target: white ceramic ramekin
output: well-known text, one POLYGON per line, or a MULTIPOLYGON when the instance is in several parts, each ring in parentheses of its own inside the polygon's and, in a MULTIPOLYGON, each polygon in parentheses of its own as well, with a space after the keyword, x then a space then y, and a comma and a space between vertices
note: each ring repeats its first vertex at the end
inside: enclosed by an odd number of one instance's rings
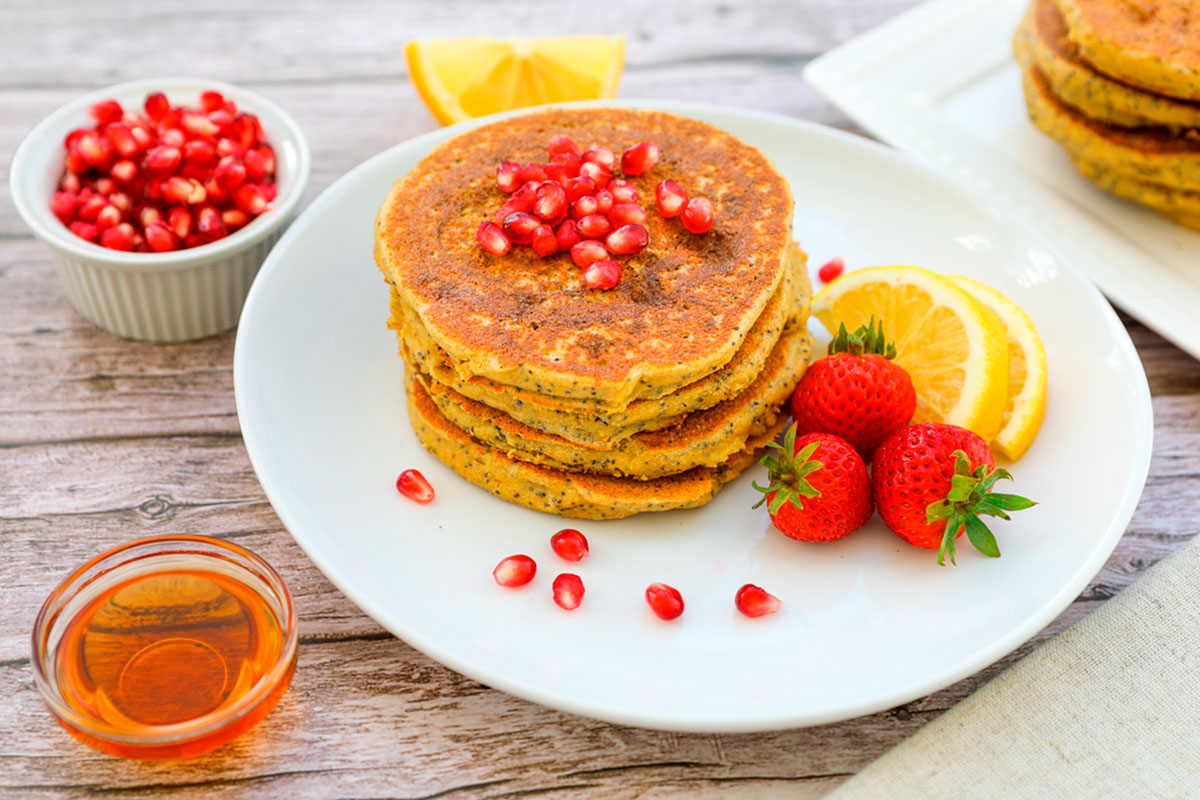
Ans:
POLYGON ((222 82, 190 78, 162 78, 125 83, 82 96, 58 109, 36 126, 19 147, 11 165, 10 186, 18 212, 37 237, 48 244, 69 299, 81 313, 101 327, 128 338, 157 341, 181 341, 207 336, 235 327, 251 283, 265 257, 294 214, 309 175, 310 153, 304 136, 295 121, 278 106, 254 92, 222 82), (64 168, 64 139, 71 130, 92 124, 86 109, 97 101, 112 97, 128 108, 140 110, 146 93, 163 91, 172 104, 196 105, 201 91, 215 89, 235 101, 239 109, 258 115, 267 141, 275 151, 278 194, 270 209, 230 236, 199 247, 163 253, 135 253, 110 250, 76 236, 53 215, 48 204, 64 168))

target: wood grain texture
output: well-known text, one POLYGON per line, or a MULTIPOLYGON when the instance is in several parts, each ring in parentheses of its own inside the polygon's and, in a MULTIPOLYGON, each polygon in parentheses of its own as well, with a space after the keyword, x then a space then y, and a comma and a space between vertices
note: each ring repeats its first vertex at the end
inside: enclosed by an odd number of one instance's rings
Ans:
POLYGON ((1147 490, 1126 535, 1098 576, 1062 615, 1014 654, 954 686, 886 712, 834 725, 759 735, 680 735, 621 727, 555 712, 500 693, 438 665, 382 630, 328 583, 287 535, 261 492, 241 442, 232 393, 232 334, 170 346, 131 343, 98 330, 69 307, 43 248, 17 219, 7 189, 8 164, 21 137, 46 113, 85 90, 151 75, 195 74, 247 84, 289 108, 306 130, 314 153, 308 201, 346 170, 382 149, 435 126, 405 76, 402 47, 411 37, 469 33, 622 31, 630 37, 622 95, 701 100, 768 110, 851 127, 802 83, 799 70, 810 58, 914 4, 912 0, 774 0, 770 2, 610 3, 599 17, 547 0, 517 3, 270 0, 250 5, 224 0, 144 4, 123 0, 87 5, 60 0, 7 0, 0 32, 0 528, 0 588, 0 697, 0 797, 70 798, 83 796, 452 798, 549 797, 632 798, 818 797, 1044 641, 1110 597, 1200 529, 1200 365, 1138 323, 1124 318, 1148 372, 1156 417, 1155 448, 1147 490), (136 537, 161 533, 201 533, 239 540, 273 562, 293 589, 301 616, 300 668, 285 701, 254 733, 204 758, 169 765, 119 761, 72 742, 44 711, 31 681, 27 637, 39 603, 66 570, 105 548, 136 537))

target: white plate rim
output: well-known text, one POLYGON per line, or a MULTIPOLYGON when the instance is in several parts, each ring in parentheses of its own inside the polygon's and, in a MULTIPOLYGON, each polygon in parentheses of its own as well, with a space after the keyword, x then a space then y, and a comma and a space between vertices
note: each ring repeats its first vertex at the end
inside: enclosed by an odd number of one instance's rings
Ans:
POLYGON ((270 445, 259 439, 245 400, 248 371, 242 337, 246 322, 256 320, 259 302, 274 274, 284 268, 285 256, 293 240, 301 236, 306 220, 323 212, 349 190, 356 178, 400 148, 429 148, 442 141, 479 125, 538 110, 522 109, 441 128, 400 143, 364 161, 328 186, 299 216, 267 257, 245 303, 234 354, 235 401, 247 453, 264 493, 290 535, 324 575, 364 613, 417 650, 457 672, 501 691, 548 707, 617 724, 682 732, 719 733, 759 732, 825 724, 882 711, 926 695, 957 682, 1012 652, 1060 614, 1099 571, 1124 533, 1140 499, 1149 470, 1154 426, 1149 389, 1144 369, 1125 328, 1110 305, 1080 270, 1053 244, 1016 217, 904 153, 865 138, 827 126, 774 113, 708 103, 643 99, 569 102, 563 107, 610 107, 655 109, 683 115, 732 114, 764 123, 788 126, 819 136, 828 136, 871 150, 907 168, 916 169, 951 192, 998 213, 1055 254, 1058 265, 1079 277, 1112 331, 1114 343, 1137 383, 1138 419, 1132 421, 1139 433, 1136 457, 1132 460, 1126 492, 1103 537, 1099 537, 1089 558, 1080 563, 1074 574, 1026 621, 992 643, 940 673, 869 701, 820 714, 788 712, 750 719, 709 718, 703 716, 669 717, 638 712, 616 713, 585 700, 556 694, 520 680, 511 679, 442 646, 397 620, 395 615, 355 587, 354 581, 297 532, 296 520, 287 512, 286 489, 260 470, 258 454, 270 445))

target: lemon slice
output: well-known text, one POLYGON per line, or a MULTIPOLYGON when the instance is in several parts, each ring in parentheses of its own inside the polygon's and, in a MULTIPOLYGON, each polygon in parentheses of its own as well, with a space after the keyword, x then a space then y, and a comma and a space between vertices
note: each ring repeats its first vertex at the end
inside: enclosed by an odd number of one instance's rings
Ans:
POLYGON ((1007 397, 1008 375, 1007 335, 999 317, 958 286, 932 271, 918 267, 897 265, 867 268, 845 274, 822 289, 812 300, 812 312, 833 334, 843 322, 850 331, 868 323, 872 317, 883 322, 884 334, 895 342, 897 353, 894 361, 910 374, 918 398, 913 422, 944 422, 968 428, 990 442, 1001 428, 1007 397))
POLYGON ((965 276, 948 276, 950 280, 996 313, 1005 325, 1008 343, 1008 392, 1002 427, 992 444, 1003 456, 1012 461, 1018 460, 1033 442, 1044 417, 1047 401, 1047 366, 1044 346, 1030 317, 1010 299, 991 287, 965 276))
POLYGON ((440 123, 449 124, 501 111, 535 105, 576 100, 609 98, 614 97, 623 67, 624 36, 573 36, 533 39, 497 39, 481 37, 416 40, 406 46, 406 56, 411 76, 421 97, 440 123))

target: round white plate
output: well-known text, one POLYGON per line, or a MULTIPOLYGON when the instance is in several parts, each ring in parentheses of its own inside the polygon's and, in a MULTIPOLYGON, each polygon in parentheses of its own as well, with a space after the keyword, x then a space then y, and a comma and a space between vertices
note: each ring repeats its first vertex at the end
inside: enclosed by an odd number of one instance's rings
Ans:
POLYGON ((1148 386, 1131 342, 1110 307, 1074 267, 1019 223, 898 153, 846 133, 773 115, 696 104, 636 103, 706 120, 760 148, 791 183, 796 197, 795 234, 815 266, 838 254, 850 265, 913 263, 979 278, 1011 296, 1033 316, 1048 349, 1051 399, 1040 437, 1018 466, 1011 487, 1041 504, 993 527, 1004 556, 988 560, 960 541, 958 567, 938 567, 933 552, 909 547, 875 520, 838 544, 802 544, 775 533, 750 484, 762 471, 756 466, 704 508, 605 522, 570 521, 511 505, 466 482, 424 451, 408 425, 395 335, 385 328, 389 292, 372 259, 373 217, 391 185, 433 147, 469 126, 446 128, 393 147, 343 176, 307 209, 273 250, 254 284, 241 319, 234 364, 237 406, 247 449, 268 498, 293 536, 323 572, 365 612, 421 651, 470 677, 535 702, 619 723, 686 731, 752 731, 825 723, 889 708, 960 680, 1013 650, 1056 616, 1101 568, 1132 515, 1147 474, 1153 427, 1148 386), (493 565, 512 553, 528 553, 540 564, 537 579, 523 590, 500 589, 491 578, 493 565), (781 597, 784 609, 768 617, 747 620, 733 608, 735 590, 750 581, 781 597), (642 592, 654 580, 675 585, 685 597, 686 613, 671 624, 652 616, 642 592), (549 550, 549 536, 567 525, 585 531, 593 553, 579 564, 564 563, 549 550), (421 469, 438 491, 431 506, 418 506, 395 492, 394 477, 409 466, 421 469), (551 602, 550 583, 559 572, 577 572, 588 587, 582 607, 570 614, 551 602))

